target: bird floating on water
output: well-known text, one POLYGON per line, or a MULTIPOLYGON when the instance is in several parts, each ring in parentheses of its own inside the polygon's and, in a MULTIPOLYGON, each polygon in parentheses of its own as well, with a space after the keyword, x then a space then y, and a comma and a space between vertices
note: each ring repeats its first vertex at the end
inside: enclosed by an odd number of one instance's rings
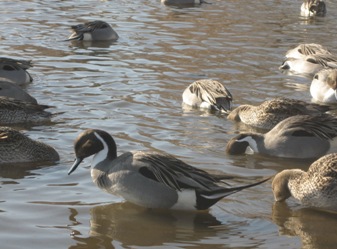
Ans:
POLYGON ((269 130, 276 126, 279 122, 289 117, 297 115, 317 115, 328 111, 332 109, 330 106, 325 105, 321 105, 313 103, 308 103, 303 101, 292 99, 280 97, 265 101, 259 105, 255 106, 251 105, 241 105, 231 111, 227 117, 230 120, 241 122, 247 125, 257 128, 267 129, 269 130))
POLYGON ((207 209, 223 198, 244 189, 258 185, 268 180, 266 179, 252 184, 236 187, 228 187, 217 177, 210 174, 203 170, 193 167, 174 157, 165 153, 138 151, 126 152, 117 157, 117 149, 116 144, 111 135, 104 131, 96 129, 87 129, 78 136, 74 144, 76 159, 68 173, 71 174, 85 158, 94 155, 91 167, 91 175, 94 183, 103 190, 111 194, 119 196, 132 203, 149 208, 178 209, 192 209, 202 210, 207 209))
POLYGON ((327 114, 323 114, 314 116, 306 115, 298 115, 290 117, 278 123, 275 127, 265 134, 259 133, 242 133, 232 139, 227 143, 226 150, 227 153, 233 155, 243 154, 247 152, 278 157, 290 158, 307 159, 318 158, 336 149, 337 123, 337 117, 327 114))
POLYGON ((310 166, 306 172, 299 169, 288 169, 282 171, 275 176, 272 182, 272 188, 275 200, 276 201, 284 201, 290 197, 294 198, 303 205, 307 207, 326 209, 330 211, 337 211, 337 154, 334 153, 323 156, 313 163, 310 166))
POLYGON ((32 62, 29 60, 18 60, 4 57, 0 57, 0 78, 9 80, 11 82, 19 85, 29 83, 33 81, 33 79, 27 70, 28 69, 32 66, 32 62))
POLYGON ((20 132, 14 129, 8 127, 0 126, 0 164, 9 163, 19 163, 42 162, 54 162, 59 160, 59 155, 56 150, 52 147, 42 142, 33 140, 20 132))
POLYGON ((224 85, 217 81, 209 79, 205 79, 203 80, 199 80, 194 82, 187 87, 184 91, 182 97, 183 103, 190 106, 195 107, 217 111, 221 111, 227 113, 231 110, 232 104, 233 99, 231 94, 224 85))
POLYGON ((100 21, 96 20, 98 21, 93 21, 82 24, 71 26, 73 32, 67 40, 68 41, 74 40, 89 41, 116 41, 119 37, 118 35, 109 24, 103 21, 100 21))

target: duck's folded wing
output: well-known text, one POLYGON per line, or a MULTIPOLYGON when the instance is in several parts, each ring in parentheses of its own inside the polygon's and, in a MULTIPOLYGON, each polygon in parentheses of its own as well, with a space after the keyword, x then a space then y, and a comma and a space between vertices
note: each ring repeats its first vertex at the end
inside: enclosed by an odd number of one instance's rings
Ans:
POLYGON ((217 182, 220 180, 214 178, 209 174, 205 171, 193 167, 174 157, 167 154, 149 152, 138 158, 138 160, 142 162, 142 166, 138 169, 141 174, 146 177, 164 184, 171 188, 179 191, 184 188, 197 189, 201 189, 205 191, 210 189, 215 186, 215 182, 217 182))
POLYGON ((284 128, 285 132, 293 136, 315 136, 322 139, 332 139, 337 136, 337 118, 331 115, 325 114, 313 116, 305 115, 300 115, 292 117, 293 122, 285 122, 291 118, 285 120, 284 125, 285 124, 284 128))

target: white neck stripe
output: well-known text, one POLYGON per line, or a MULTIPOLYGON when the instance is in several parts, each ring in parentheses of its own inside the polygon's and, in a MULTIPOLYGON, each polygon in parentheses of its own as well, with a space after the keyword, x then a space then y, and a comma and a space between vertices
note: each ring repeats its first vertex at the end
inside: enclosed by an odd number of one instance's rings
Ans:
POLYGON ((95 135, 97 139, 101 141, 103 145, 103 149, 94 155, 93 160, 91 165, 93 169, 93 167, 94 167, 101 162, 107 158, 109 148, 104 140, 100 135, 95 132, 94 131, 94 135, 95 135))

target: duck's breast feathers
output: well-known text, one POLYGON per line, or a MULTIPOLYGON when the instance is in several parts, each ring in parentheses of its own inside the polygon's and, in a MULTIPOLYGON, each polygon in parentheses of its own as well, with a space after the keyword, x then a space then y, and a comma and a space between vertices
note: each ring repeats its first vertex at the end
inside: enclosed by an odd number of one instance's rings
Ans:
POLYGON ((148 178, 164 184, 172 189, 179 191, 182 189, 197 189, 208 190, 217 185, 215 184, 218 180, 214 179, 211 175, 204 171, 191 166, 176 158, 168 154, 163 153, 151 152, 144 152, 138 151, 133 154, 134 158, 134 164, 138 169, 139 173, 148 178))

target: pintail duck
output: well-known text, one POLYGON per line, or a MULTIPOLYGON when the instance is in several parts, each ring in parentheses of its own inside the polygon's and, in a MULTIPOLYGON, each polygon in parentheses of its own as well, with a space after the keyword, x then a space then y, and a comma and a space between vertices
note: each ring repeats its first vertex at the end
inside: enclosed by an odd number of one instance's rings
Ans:
POLYGON ((288 58, 300 59, 304 59, 306 56, 311 55, 327 54, 332 55, 330 51, 322 45, 314 43, 309 43, 311 44, 300 44, 296 47, 287 51, 285 57, 288 58))
POLYGON ((197 107, 211 110, 220 111, 227 113, 231 110, 232 98, 231 94, 224 85, 217 81, 209 79, 199 80, 194 82, 187 87, 184 91, 182 96, 183 100, 183 103, 193 107, 197 107))
POLYGON ((0 113, 1 117, 0 122, 1 125, 20 124, 33 123, 37 123, 50 121, 52 114, 44 110, 50 106, 35 104, 14 99, 13 98, 3 97, 0 96, 0 113))
POLYGON ((0 96, 5 97, 7 97, 22 101, 28 102, 32 104, 37 104, 37 100, 33 97, 30 95, 20 87, 17 85, 11 82, 6 80, 7 79, 0 78, 0 96))
POLYGON ((69 41, 73 40, 94 41, 116 41, 119 37, 118 35, 112 28, 108 23, 101 21, 91 21, 93 22, 88 22, 84 24, 79 24, 71 27, 73 31, 73 32, 67 40, 69 41))
POLYGON ((59 155, 55 149, 48 145, 39 141, 35 141, 18 131, 8 127, 0 127, 0 163, 17 163, 40 162, 54 162, 59 160, 59 155))
POLYGON ((337 68, 337 57, 333 55, 327 54, 320 54, 312 55, 314 54, 306 56, 304 59, 299 59, 289 58, 285 60, 279 68, 280 70, 284 70, 295 74, 303 74, 312 77, 319 71, 325 68, 337 68))
POLYGON ((220 185, 223 182, 218 178, 200 169, 195 168, 172 156, 165 153, 137 151, 126 152, 117 157, 117 149, 116 144, 111 135, 104 131, 96 129, 88 129, 81 133, 75 141, 74 146, 76 157, 77 158, 67 174, 71 174, 85 158, 94 155, 91 167, 91 175, 94 183, 100 188, 108 193, 123 197, 126 200, 132 203, 149 208, 178 209, 193 209, 202 210, 207 209, 223 198, 229 195, 250 187, 260 184, 268 179, 248 185, 236 187, 227 187, 220 185))
POLYGON ((337 103, 337 95, 336 91, 337 87, 337 69, 323 69, 316 73, 314 77, 310 86, 310 93, 314 100, 324 103, 337 103))
POLYGON ((288 158, 299 158, 303 159, 318 158, 328 153, 330 149, 333 149, 337 134, 337 117, 326 114, 322 114, 314 116, 304 115, 298 115, 290 117, 280 122, 271 130, 265 134, 257 133, 242 133, 232 139, 227 143, 226 152, 233 155, 244 154, 247 150, 258 154, 288 158))
POLYGON ((301 15, 307 17, 319 16, 321 17, 326 15, 326 5, 324 1, 322 0, 304 0, 304 1, 301 6, 301 15))
POLYGON ((28 69, 33 66, 32 65, 31 61, 23 60, 17 60, 9 58, 4 57, 0 57, 0 78, 3 78, 20 85, 20 84, 24 84, 29 83, 33 81, 33 79, 29 73, 28 73, 27 69, 28 69))
POLYGON ((240 121, 245 124, 252 126, 252 127, 266 129, 270 130, 281 121, 289 117, 297 115, 317 115, 329 111, 332 107, 311 103, 307 103, 303 101, 297 100, 280 97, 265 101, 258 106, 248 105, 241 105, 230 112, 227 118, 231 120, 239 122, 240 121))
POLYGON ((309 166, 307 172, 299 169, 288 169, 282 171, 275 176, 272 182, 272 188, 275 200, 276 201, 283 201, 292 196, 304 206, 316 208, 325 209, 332 211, 337 211, 337 154, 335 153, 323 156, 309 166))

